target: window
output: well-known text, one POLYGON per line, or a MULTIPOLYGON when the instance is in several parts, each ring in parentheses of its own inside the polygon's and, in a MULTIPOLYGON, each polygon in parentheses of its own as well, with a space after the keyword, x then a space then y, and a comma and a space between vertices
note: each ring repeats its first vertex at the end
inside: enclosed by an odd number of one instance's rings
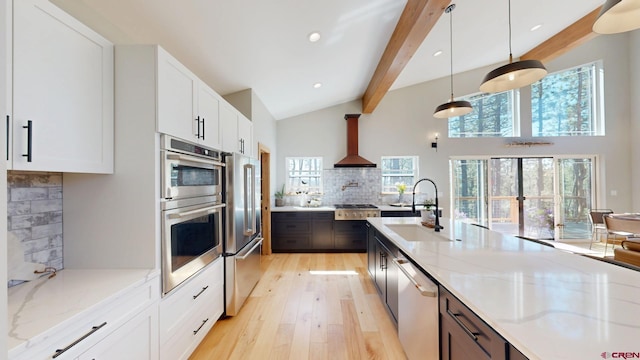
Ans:
POLYGON ((602 62, 596 62, 548 75, 541 80, 531 85, 532 123, 532 136, 585 136, 604 135, 602 96, 602 62))
POLYGON ((518 97, 518 92, 514 90, 505 92, 492 94, 478 94, 465 97, 461 100, 467 100, 472 104, 473 110, 471 113, 461 116, 450 118, 448 122, 449 132, 449 138, 488 137, 508 137, 519 136, 518 97))
POLYGON ((397 184, 405 184, 407 193, 417 180, 418 172, 418 156, 381 156, 382 182, 382 193, 398 193, 397 184))
POLYGON ((287 157, 286 160, 287 171, 286 190, 287 193, 296 193, 300 192, 307 193, 322 193, 322 157, 287 157))

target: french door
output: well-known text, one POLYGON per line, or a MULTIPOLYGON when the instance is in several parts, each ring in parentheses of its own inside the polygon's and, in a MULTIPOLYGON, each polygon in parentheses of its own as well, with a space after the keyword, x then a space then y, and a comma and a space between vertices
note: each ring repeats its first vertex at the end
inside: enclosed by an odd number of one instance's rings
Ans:
POLYGON ((577 158, 573 157, 501 157, 482 159, 456 159, 451 161, 452 173, 452 204, 454 208, 454 217, 489 227, 494 230, 506 233, 540 239, 552 239, 561 240, 590 238, 589 210, 592 206, 594 198, 594 157, 577 158))

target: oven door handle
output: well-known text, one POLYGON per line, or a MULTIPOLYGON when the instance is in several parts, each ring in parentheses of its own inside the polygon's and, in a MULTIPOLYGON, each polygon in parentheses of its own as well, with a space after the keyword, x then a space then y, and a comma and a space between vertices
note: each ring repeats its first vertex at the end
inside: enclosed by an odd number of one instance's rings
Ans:
POLYGON ((198 214, 207 215, 218 211, 222 208, 226 206, 226 204, 219 204, 221 205, 217 205, 199 209, 183 212, 170 214, 167 216, 171 219, 176 219, 183 218, 189 216, 198 214))
POLYGON ((209 159, 202 159, 200 158, 187 155, 179 154, 167 154, 166 157, 168 160, 172 160, 185 161, 212 166, 225 166, 225 164, 221 162, 215 160, 209 159))
POLYGON ((253 252, 256 248, 262 244, 263 240, 263 238, 260 238, 260 240, 256 242, 256 244, 255 245, 251 247, 251 249, 247 251, 244 255, 235 257, 236 260, 244 260, 253 253, 253 252))

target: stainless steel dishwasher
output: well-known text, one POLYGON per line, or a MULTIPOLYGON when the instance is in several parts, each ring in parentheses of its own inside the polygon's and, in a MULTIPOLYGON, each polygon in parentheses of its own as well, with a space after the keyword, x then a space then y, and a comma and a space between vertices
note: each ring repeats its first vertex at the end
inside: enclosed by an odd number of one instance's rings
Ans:
POLYGON ((439 359, 439 328, 438 287, 408 260, 402 256, 392 260, 400 270, 398 277, 398 297, 399 301, 398 312, 398 332, 399 338, 408 359, 434 360, 439 359))

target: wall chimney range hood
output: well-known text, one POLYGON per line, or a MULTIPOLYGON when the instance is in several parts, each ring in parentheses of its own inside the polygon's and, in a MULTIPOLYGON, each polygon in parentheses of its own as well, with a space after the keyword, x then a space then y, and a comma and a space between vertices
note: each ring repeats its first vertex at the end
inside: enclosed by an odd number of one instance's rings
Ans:
POLYGON ((347 122, 347 156, 338 162, 334 164, 334 168, 349 168, 372 167, 376 167, 376 164, 365 159, 358 155, 358 120, 361 114, 345 114, 345 119, 347 122))

